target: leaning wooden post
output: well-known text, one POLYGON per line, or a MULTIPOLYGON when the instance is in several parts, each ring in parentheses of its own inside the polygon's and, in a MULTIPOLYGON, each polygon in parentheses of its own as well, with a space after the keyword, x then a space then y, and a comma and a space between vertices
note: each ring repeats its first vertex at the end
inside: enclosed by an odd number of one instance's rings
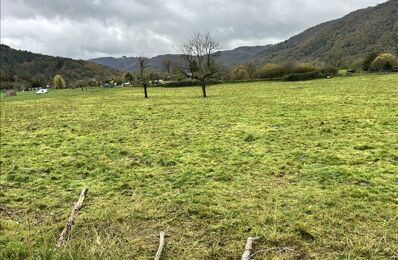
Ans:
POLYGON ((161 254, 163 250, 164 244, 164 240, 165 234, 162 230, 160 233, 160 239, 159 246, 158 250, 154 259, 157 260, 159 260, 161 256, 161 254))
POLYGON ((65 226, 63 230, 60 235, 57 245, 58 248, 62 246, 66 241, 68 237, 72 227, 74 220, 77 215, 78 211, 82 208, 84 199, 88 191, 88 187, 84 187, 77 202, 74 206, 69 217, 65 226))
POLYGON ((260 238, 261 237, 248 237, 246 242, 245 249, 245 250, 241 258, 241 260, 250 260, 251 256, 251 252, 253 245, 254 241, 260 238))

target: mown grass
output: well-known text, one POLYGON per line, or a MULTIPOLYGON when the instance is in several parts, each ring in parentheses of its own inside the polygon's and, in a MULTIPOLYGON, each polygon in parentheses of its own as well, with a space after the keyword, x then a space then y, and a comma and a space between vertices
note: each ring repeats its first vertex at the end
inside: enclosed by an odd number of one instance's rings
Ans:
POLYGON ((152 259, 157 249, 159 230, 167 233, 164 259, 239 259, 247 236, 261 236, 253 251, 263 250, 253 258, 337 259, 398 258, 398 74, 390 74, 287 83, 275 82, 261 82, 212 86, 208 88, 209 99, 201 98, 200 88, 150 89, 150 99, 143 99, 142 89, 95 89, 84 92, 77 90, 52 91, 43 97, 31 93, 20 93, 15 97, 1 97, 1 131, 0 258, 19 259, 25 258, 96 259, 152 259), (84 184, 90 188, 85 205, 76 220, 71 239, 64 249, 53 251, 56 240, 84 184), (276 247, 288 247, 287 251, 269 250, 276 247))

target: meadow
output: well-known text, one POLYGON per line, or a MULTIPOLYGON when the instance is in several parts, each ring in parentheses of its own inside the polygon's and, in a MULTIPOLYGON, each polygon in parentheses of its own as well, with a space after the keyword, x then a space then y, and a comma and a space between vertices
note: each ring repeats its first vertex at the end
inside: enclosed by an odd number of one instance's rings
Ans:
POLYGON ((202 98, 200 87, 165 88, 149 88, 149 99, 144 99, 142 89, 136 88, 54 90, 40 96, 30 92, 19 93, 16 97, 1 96, 0 259, 153 259, 159 243, 159 231, 165 231, 167 239, 162 259, 239 259, 243 251, 246 237, 260 236, 253 249, 255 259, 398 259, 398 74, 347 77, 301 82, 265 82, 222 84, 208 87, 208 98, 202 98), (70 239, 64 249, 54 250, 57 239, 80 192, 86 184, 89 188, 84 206, 76 219, 70 239))

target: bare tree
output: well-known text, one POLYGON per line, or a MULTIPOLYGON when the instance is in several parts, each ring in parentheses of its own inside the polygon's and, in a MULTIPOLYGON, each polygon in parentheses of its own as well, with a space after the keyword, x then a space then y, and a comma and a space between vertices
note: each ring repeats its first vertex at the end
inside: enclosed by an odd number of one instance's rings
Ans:
POLYGON ((162 66, 164 70, 167 74, 168 79, 169 78, 171 77, 172 69, 172 65, 173 65, 171 61, 169 60, 164 60, 162 64, 162 66))
POLYGON ((328 60, 329 64, 337 69, 339 69, 341 67, 343 60, 343 55, 341 50, 336 49, 332 49, 330 55, 329 54, 328 60))
POLYGON ((148 63, 148 59, 142 55, 141 54, 139 58, 138 58, 140 73, 139 80, 144 89, 144 94, 145 98, 148 98, 147 89, 148 84, 149 84, 147 75, 145 70, 150 66, 148 63))
POLYGON ((218 43, 213 39, 209 33, 204 34, 196 33, 189 41, 184 44, 183 49, 184 62, 180 67, 181 72, 187 77, 194 79, 199 80, 201 84, 203 95, 203 97, 206 97, 206 80, 213 78, 217 78, 220 72, 218 67, 216 63, 215 54, 218 48, 218 43))
POLYGON ((250 61, 246 63, 245 66, 247 73, 247 74, 250 79, 254 78, 254 76, 257 70, 256 64, 254 62, 250 61))

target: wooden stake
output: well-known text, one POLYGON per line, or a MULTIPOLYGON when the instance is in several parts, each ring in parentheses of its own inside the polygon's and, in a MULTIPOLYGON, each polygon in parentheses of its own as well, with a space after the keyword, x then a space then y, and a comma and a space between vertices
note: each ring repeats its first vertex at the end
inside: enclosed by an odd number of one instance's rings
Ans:
POLYGON ((68 237, 71 230, 73 223, 74 225, 74 220, 77 215, 78 211, 82 208, 84 199, 88 191, 88 187, 84 187, 77 202, 74 206, 69 217, 65 226, 63 230, 60 235, 57 245, 58 249, 59 248, 63 245, 64 245, 68 237))
POLYGON ((164 240, 165 234, 162 230, 160 233, 160 238, 159 247, 158 249, 155 257, 154 260, 159 260, 161 256, 161 254, 163 250, 164 244, 164 240))
POLYGON ((246 242, 245 249, 245 250, 241 258, 241 260, 250 260, 251 256, 251 252, 253 245, 254 241, 260 238, 261 237, 248 237, 246 242))

